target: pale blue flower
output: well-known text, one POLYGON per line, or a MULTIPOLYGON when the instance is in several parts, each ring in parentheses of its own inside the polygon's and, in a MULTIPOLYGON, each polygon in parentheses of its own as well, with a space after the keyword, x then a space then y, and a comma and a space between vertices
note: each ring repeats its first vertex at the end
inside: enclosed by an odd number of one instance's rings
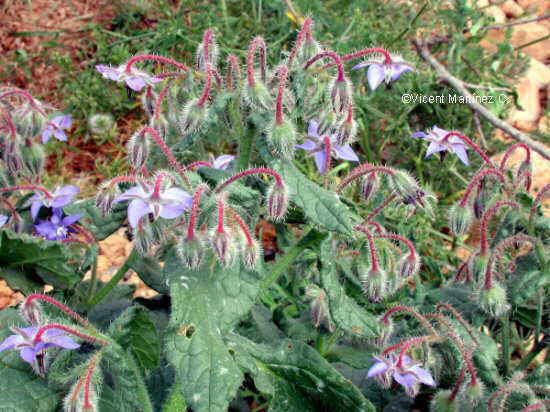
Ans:
POLYGON ((126 72, 126 63, 125 63, 116 68, 105 65, 96 65, 96 70, 103 75, 104 78, 119 82, 124 82, 130 88, 135 91, 140 91, 145 87, 149 85, 151 86, 162 80, 132 67, 129 73, 126 72))
POLYGON ((392 63, 388 64, 385 63, 385 57, 379 56, 369 61, 360 63, 353 67, 352 70, 359 70, 368 66, 366 77, 370 87, 374 91, 384 80, 386 84, 388 84, 393 81, 397 81, 402 74, 415 70, 410 64, 403 61, 402 57, 395 55, 391 56, 392 63))
POLYGON ((69 115, 62 115, 54 117, 46 126, 41 135, 41 140, 43 144, 47 143, 51 138, 52 136, 58 140, 63 142, 67 141, 67 137, 64 131, 72 127, 72 117, 69 113, 69 115))
POLYGON ((37 193, 30 198, 31 203, 31 216, 33 220, 35 220, 41 207, 43 206, 47 207, 60 208, 67 205, 72 202, 75 195, 79 192, 79 188, 71 185, 58 187, 49 199, 42 191, 37 193))
POLYGON ((450 132, 435 126, 425 134, 423 131, 417 132, 410 136, 412 138, 422 138, 430 142, 430 144, 427 149, 426 158, 435 153, 447 151, 451 152, 457 155, 460 160, 466 165, 469 165, 469 161, 466 150, 468 149, 468 145, 461 139, 457 136, 452 136, 445 141, 443 141, 444 137, 450 132))

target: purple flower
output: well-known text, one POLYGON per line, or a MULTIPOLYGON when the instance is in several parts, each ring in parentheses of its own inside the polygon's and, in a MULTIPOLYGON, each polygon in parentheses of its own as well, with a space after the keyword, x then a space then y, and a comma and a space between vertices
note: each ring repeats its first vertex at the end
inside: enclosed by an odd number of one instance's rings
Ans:
POLYGON ((67 137, 64 130, 72 128, 72 117, 69 113, 69 115, 62 115, 54 117, 47 125, 45 129, 42 131, 41 140, 43 144, 48 142, 52 136, 61 141, 67 141, 67 137))
POLYGON ((412 66, 404 61, 399 55, 391 55, 392 64, 385 64, 385 57, 381 56, 373 59, 373 60, 360 63, 352 68, 352 70, 357 70, 368 67, 367 73, 366 77, 370 87, 373 91, 384 81, 388 84, 392 81, 398 80, 402 74, 415 70, 412 66))
POLYGON ((374 357, 376 362, 369 370, 367 376, 376 378, 385 389, 391 387, 391 377, 403 386, 409 396, 415 397, 419 391, 420 383, 423 383, 429 386, 435 386, 436 384, 432 376, 428 371, 413 363, 412 359, 404 354, 402 365, 398 367, 398 356, 391 354, 390 358, 374 357))
POLYGON ((468 147, 463 140, 456 136, 452 136, 445 141, 443 141, 444 138, 449 132, 434 126, 432 129, 427 131, 427 133, 421 132, 417 132, 410 136, 412 138, 423 138, 431 142, 427 149, 426 158, 433 154, 438 152, 449 151, 455 153, 465 165, 470 165, 466 151, 468 147))
POLYGON ((65 349, 77 349, 80 345, 76 343, 62 331, 57 329, 48 329, 42 334, 39 342, 35 343, 34 338, 41 327, 37 326, 32 327, 20 328, 13 327, 12 329, 16 334, 8 336, 0 345, 0 352, 11 349, 18 350, 22 359, 26 362, 36 367, 37 366, 37 355, 43 354, 45 350, 51 347, 57 347, 65 349))
POLYGON ((62 210, 59 208, 53 208, 53 213, 49 220, 42 220, 35 226, 36 232, 48 240, 59 240, 66 239, 69 232, 73 231, 68 227, 80 219, 81 215, 73 215, 62 218, 62 210))
POLYGON ((191 208, 192 204, 192 197, 188 193, 181 189, 174 187, 162 190, 162 189, 156 194, 151 186, 145 189, 141 186, 135 186, 126 191, 115 199, 113 203, 130 200, 127 213, 129 222, 133 228, 137 227, 139 220, 144 216, 152 212, 156 220, 159 216, 166 219, 172 219, 180 216, 186 210, 191 208))
POLYGON ((235 157, 236 156, 223 154, 219 156, 212 161, 213 168, 221 170, 223 170, 227 169, 229 165, 235 158, 235 157))
MULTIPOLYGON (((308 136, 314 138, 314 140, 307 139, 302 145, 295 145, 295 148, 300 148, 313 153, 314 158, 318 169, 321 174, 325 173, 326 165, 326 154, 324 140, 318 133, 318 129, 319 125, 317 121, 311 120, 308 127, 308 136)), ((337 158, 352 161, 359 161, 358 157, 349 145, 345 145, 341 146, 336 144, 337 138, 336 134, 330 135, 331 149, 331 155, 337 158)))
POLYGON ((0 228, 4 226, 4 225, 8 220, 8 216, 2 215, 0 215, 0 228))
POLYGON ((126 63, 125 63, 116 68, 105 65, 96 65, 96 70, 104 76, 102 77, 119 82, 125 82, 128 87, 135 91, 139 91, 148 85, 152 85, 163 80, 152 76, 151 76, 145 72, 135 69, 133 66, 128 74, 126 71, 126 63))
POLYGON ((66 185, 68 186, 58 187, 52 195, 50 199, 42 192, 37 193, 29 199, 32 201, 31 208, 31 214, 33 221, 35 220, 41 207, 41 206, 57 208, 60 208, 72 202, 75 195, 79 192, 79 188, 71 185, 66 185))

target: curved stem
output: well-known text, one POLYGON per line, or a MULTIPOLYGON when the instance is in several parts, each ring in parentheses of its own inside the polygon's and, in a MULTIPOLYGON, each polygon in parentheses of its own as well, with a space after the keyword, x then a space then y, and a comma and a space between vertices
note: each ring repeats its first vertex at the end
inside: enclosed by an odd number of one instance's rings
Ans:
POLYGON ((366 235, 369 245, 369 250, 371 258, 372 268, 371 266, 371 271, 375 272, 379 270, 379 264, 377 256, 373 237, 371 233, 365 228, 360 226, 355 226, 354 230, 361 232, 366 235))
POLYGON ((12 95, 18 95, 22 96, 27 99, 27 100, 32 108, 38 111, 41 115, 46 116, 45 112, 40 108, 36 101, 32 96, 31 94, 26 91, 22 89, 14 88, 12 88, 7 91, 0 94, 0 100, 1 100, 12 95))
POLYGON ((457 395, 459 391, 460 387, 464 381, 465 375, 465 368, 463 367, 462 366, 460 374, 458 379, 454 385, 451 393, 447 399, 450 403, 455 401, 457 395))
POLYGON ((27 297, 23 303, 23 308, 27 308, 35 300, 40 300, 50 304, 56 307, 65 313, 84 326, 87 327, 89 326, 89 321, 83 318, 67 306, 63 304, 55 299, 49 296, 41 294, 32 294, 27 297))
POLYGON ((52 199, 52 196, 49 191, 48 191, 44 188, 40 186, 34 185, 20 185, 18 186, 11 187, 5 188, 0 188, 0 193, 2 193, 19 190, 36 190, 42 192, 48 199, 52 199))
POLYGON ((192 206, 190 215, 188 228, 187 232, 186 241, 191 241, 194 237, 194 232, 196 224, 196 221, 199 209, 201 196, 207 191, 210 190, 206 184, 200 184, 197 188, 193 196, 192 206))
POLYGON ((348 185, 354 180, 360 177, 369 173, 383 173, 393 175, 396 173, 391 169, 384 166, 374 166, 368 163, 366 163, 357 167, 351 171, 347 177, 343 180, 337 188, 335 192, 339 193, 348 185))
POLYGON ((494 204, 491 208, 487 210, 482 219, 480 230, 480 256, 487 256, 488 246, 488 238, 487 240, 488 225, 491 218, 501 207, 505 206, 509 206, 513 208, 518 208, 519 206, 516 202, 510 201, 499 201, 494 204))
POLYGON ((202 161, 197 161, 187 165, 182 169, 185 170, 193 170, 196 168, 201 167, 205 167, 212 168, 213 166, 211 163, 202 161))
POLYGON ((400 241, 404 243, 407 247, 409 249, 410 255, 412 259, 416 259, 416 252, 413 243, 408 239, 400 235, 392 233, 386 233, 384 234, 377 234, 376 237, 382 238, 386 238, 400 241))
POLYGON ((257 49, 259 49, 260 69, 261 76, 261 80, 265 83, 266 77, 266 45, 264 39, 258 35, 251 43, 248 49, 247 58, 247 73, 248 83, 250 87, 255 87, 254 66, 254 62, 255 56, 257 49))
POLYGON ((447 142, 449 138, 454 136, 458 137, 469 145, 473 150, 477 152, 488 165, 489 167, 493 168, 495 167, 492 162, 487 155, 483 152, 479 146, 466 136, 460 133, 455 131, 450 131, 452 132, 447 133, 441 141, 441 143, 447 142))
POLYGON ((231 54, 227 58, 228 65, 226 77, 226 86, 229 90, 233 90, 238 87, 241 80, 241 71, 238 59, 236 56, 231 54))
POLYGON ((298 50, 302 45, 305 37, 307 38, 311 38, 311 27, 313 20, 308 16, 304 21, 301 29, 298 33, 296 40, 291 51, 289 55, 288 62, 288 67, 291 67, 293 61, 296 55, 298 50))
POLYGON ((374 217, 375 217, 386 207, 398 196, 394 193, 391 194, 391 195, 386 198, 382 204, 369 213, 365 219, 365 222, 370 223, 374 217))
POLYGON ((245 236, 247 244, 249 247, 253 245, 253 240, 249 228, 240 216, 231 208, 227 207, 227 208, 231 213, 233 217, 237 222, 242 231, 245 236))
POLYGON ((86 373, 84 381, 84 397, 83 408, 91 408, 90 397, 90 387, 91 379, 95 370, 97 363, 101 360, 102 352, 100 351, 92 357, 87 367, 86 373))
POLYGON ((304 67, 304 70, 307 70, 313 63, 322 58, 327 57, 331 58, 337 67, 338 73, 336 81, 341 82, 345 81, 343 64, 338 54, 332 51, 326 51, 318 54, 309 60, 304 67))
POLYGON ((544 197, 546 193, 550 191, 550 183, 548 183, 541 189, 539 191, 536 196, 534 200, 531 208, 530 211, 529 223, 530 231, 532 231, 532 227, 533 223, 532 221, 537 209, 538 205, 544 197))
POLYGON ((471 327, 465 320, 459 312, 453 306, 449 304, 444 302, 440 302, 436 307, 436 310, 441 310, 441 308, 445 308, 448 311, 452 313, 455 318, 459 321, 466 330, 472 339, 476 344, 477 345, 479 345, 479 342, 475 336, 471 327))
POLYGON ((422 326, 432 335, 437 336, 438 334, 433 327, 429 322, 426 317, 417 312, 414 308, 406 306, 401 305, 397 305, 390 309, 383 315, 382 320, 383 323, 388 324, 390 316, 398 312, 405 312, 410 314, 417 319, 422 326))
POLYGON ((497 169, 491 168, 493 169, 485 169, 476 174, 472 180, 467 187, 465 192, 459 204, 461 207, 465 207, 469 197, 474 188, 477 187, 484 177, 490 175, 495 175, 503 185, 505 182, 505 178, 504 174, 497 169))
POLYGON ((525 151, 525 160, 523 160, 527 163, 530 163, 531 157, 531 152, 529 147, 523 143, 517 143, 509 147, 502 159, 499 167, 502 171, 504 169, 509 158, 514 151, 519 148, 523 148, 525 151))
POLYGON ((205 58, 205 61, 207 65, 212 63, 210 57, 210 45, 213 44, 213 33, 212 29, 208 29, 204 32, 203 39, 203 50, 205 58))
POLYGON ((162 89, 157 98, 157 100, 155 106, 155 119, 159 121, 161 111, 162 103, 168 91, 170 86, 170 82, 162 89))
POLYGON ((132 65, 136 63, 141 61, 145 61, 149 60, 171 65, 181 70, 186 71, 189 69, 186 66, 172 59, 163 56, 153 55, 148 54, 146 55, 138 55, 131 58, 126 64, 125 69, 126 73, 130 73, 132 65))
POLYGON ((218 212, 217 223, 217 230, 220 234, 224 233, 224 209, 225 205, 224 196, 219 196, 217 200, 217 208, 218 212))
POLYGON ((99 344, 105 346, 109 344, 106 340, 96 337, 85 334, 65 325, 53 323, 41 327, 38 331, 33 340, 34 345, 35 344, 39 343, 43 334, 48 330, 54 329, 61 330, 68 333, 78 337, 90 343, 95 344, 99 344))
POLYGON ((377 53, 383 54, 385 59, 384 64, 388 65, 392 63, 391 55, 386 49, 378 47, 373 47, 371 48, 366 48, 350 54, 344 55, 342 58, 343 61, 347 61, 370 54, 377 53))
POLYGON ((278 173, 271 169, 267 168, 259 167, 261 168, 255 168, 243 171, 233 176, 225 181, 217 187, 213 192, 218 193, 223 189, 235 181, 243 177, 255 174, 267 174, 273 176, 276 182, 276 185, 280 187, 284 185, 281 177, 278 173))

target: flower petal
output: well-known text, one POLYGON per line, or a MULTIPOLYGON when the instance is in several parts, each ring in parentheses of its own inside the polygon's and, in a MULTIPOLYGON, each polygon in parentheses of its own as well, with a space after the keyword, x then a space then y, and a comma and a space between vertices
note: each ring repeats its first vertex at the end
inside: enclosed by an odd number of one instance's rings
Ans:
POLYGON ((113 203, 117 203, 128 200, 144 198, 146 195, 144 191, 141 186, 138 185, 130 188, 123 193, 114 200, 113 203))
POLYGON ((96 65, 96 70, 103 75, 103 77, 111 80, 118 81, 119 81, 120 77, 120 71, 116 69, 106 65, 96 65))
POLYGON ((53 133, 53 128, 49 126, 44 130, 43 131, 41 136, 41 140, 43 144, 47 143, 50 139, 53 133))
POLYGON ((34 349, 30 347, 25 347, 20 350, 20 357, 26 362, 32 364, 36 361, 36 354, 35 349, 34 349))
POLYGON ((425 133, 421 131, 413 133, 411 136, 408 137, 413 138, 425 138, 429 136, 425 133))
POLYGON ((429 146, 428 147, 426 154, 426 158, 435 153, 447 150, 447 147, 439 144, 435 142, 431 142, 429 146))
POLYGON ((130 203, 127 211, 128 219, 130 224, 133 228, 137 227, 139 220, 145 215, 151 212, 150 206, 141 199, 133 199, 130 203))
POLYGON ((429 386, 436 386, 436 385, 435 381, 431 375, 427 370, 422 368, 419 366, 413 366, 410 370, 415 373, 418 378, 419 381, 429 386))
POLYGON ((0 345, 0 352, 4 351, 5 350, 11 349, 17 345, 18 344, 24 342, 24 338, 20 335, 16 334, 12 335, 11 335, 4 340, 0 345))
POLYGON ((349 145, 340 146, 336 145, 332 145, 335 151, 337 156, 335 157, 342 159, 352 161, 359 161, 359 159, 353 150, 349 145))
POLYGON ((367 374, 367 377, 371 378, 375 376, 386 372, 388 368, 388 366, 386 363, 377 361, 369 370, 367 374))
POLYGON ((309 124, 308 125, 308 136, 313 137, 315 137, 319 139, 321 137, 318 135, 318 131, 319 123, 315 120, 310 120, 309 124))
POLYGON ((130 76, 125 79, 125 83, 126 83, 128 87, 135 91, 141 91, 147 85, 144 79, 140 77, 134 76, 130 76))
POLYGON ((55 130, 53 134, 56 139, 63 142, 67 141, 67 137, 64 131, 60 130, 55 130))
POLYGON ((67 216, 61 221, 62 225, 66 227, 71 225, 78 221, 81 217, 81 215, 80 214, 77 214, 73 215, 67 216))
POLYGON ((51 203, 51 206, 55 208, 60 208, 67 205, 72 202, 73 198, 73 195, 63 195, 59 196, 56 196, 51 203))
POLYGON ((172 187, 164 191, 161 196, 162 200, 167 200, 179 204, 183 204, 186 208, 190 208, 192 204, 192 196, 188 194, 185 190, 176 187, 172 187))
POLYGON ((296 145, 293 147, 303 149, 309 151, 313 150, 317 147, 316 143, 311 140, 307 139, 305 142, 299 145, 296 145))
POLYGON ((391 67, 392 72, 391 76, 391 80, 394 81, 398 80, 401 75, 408 72, 413 71, 413 69, 410 65, 397 63, 398 64, 392 64, 391 67))
POLYGON ((467 166, 469 165, 468 155, 467 154, 464 145, 455 144, 457 145, 452 145, 452 149, 453 151, 462 162, 467 166))
POLYGON ((2 215, 0 215, 0 228, 7 222, 8 218, 8 216, 2 215))
POLYGON ((449 132, 436 126, 432 126, 434 127, 431 129, 432 134, 436 136, 440 139, 444 138, 449 132))
POLYGON ((370 87, 373 91, 381 84, 384 79, 385 75, 385 67, 381 64, 373 64, 369 66, 367 73, 367 79, 370 87))
POLYGON ((178 205, 163 205, 160 211, 160 217, 167 219, 172 219, 178 217, 186 211, 189 208, 185 205, 180 204, 178 205))
POLYGON ((53 195, 55 197, 61 195, 69 195, 73 196, 77 194, 78 194, 80 189, 76 186, 72 185, 65 185, 67 186, 58 187, 55 191, 53 195))
POLYGON ((33 221, 37 219, 36 218, 43 203, 42 200, 35 200, 31 205, 31 216, 33 221))
POLYGON ((320 150, 322 151, 315 152, 314 157, 316 165, 321 175, 325 172, 326 166, 326 154, 324 150, 320 150))
POLYGON ((62 335, 51 338, 49 338, 47 343, 51 343, 53 345, 66 349, 75 349, 80 347, 81 346, 72 340, 72 339, 65 335, 62 335))
POLYGON ((410 373, 406 373, 400 374, 402 373, 394 372, 393 377, 398 383, 407 388, 412 388, 417 381, 416 377, 412 374, 410 373))
POLYGON ((218 156, 216 159, 215 158, 213 164, 214 168, 222 170, 225 170, 229 165, 235 158, 235 156, 231 155, 224 155, 226 154, 218 156))

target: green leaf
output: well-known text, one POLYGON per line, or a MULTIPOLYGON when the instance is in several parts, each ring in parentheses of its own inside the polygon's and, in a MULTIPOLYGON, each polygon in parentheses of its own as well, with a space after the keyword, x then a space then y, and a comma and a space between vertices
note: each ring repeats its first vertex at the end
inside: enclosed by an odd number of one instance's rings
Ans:
POLYGON ((123 347, 131 351, 144 375, 153 369, 159 364, 161 352, 161 346, 159 334, 153 322, 150 318, 147 309, 139 306, 132 306, 120 315, 111 325, 109 329, 110 335, 123 347))
POLYGON ((333 192, 325 190, 311 181, 305 176, 290 162, 281 160, 272 161, 272 166, 281 176, 288 189, 290 200, 303 209, 306 216, 314 222, 312 223, 323 225, 326 229, 346 234, 352 233, 352 221, 356 218, 340 200, 338 196, 333 192))
POLYGON ((36 274, 46 283, 60 289, 72 288, 79 282, 83 275, 78 265, 80 259, 79 252, 80 248, 66 245, 25 234, 19 234, 5 230, 0 233, 0 267, 16 268, 22 272, 30 279, 36 280, 36 274))
POLYGON ((162 275, 162 270, 157 259, 150 256, 141 256, 137 255, 132 259, 128 259, 127 264, 130 269, 134 270, 142 281, 149 287, 162 294, 168 294, 169 290, 166 280, 162 275))
POLYGON ((13 268, 0 268, 0 278, 4 279, 12 290, 22 292, 26 296, 33 293, 41 293, 43 290, 43 282, 38 278, 33 276, 29 273, 22 272, 13 268))
POLYGON ((101 211, 95 206, 95 199, 88 199, 75 202, 72 204, 64 207, 64 212, 68 215, 79 214, 82 216, 80 222, 84 222, 89 218, 89 223, 85 228, 93 233, 94 237, 98 240, 102 240, 118 230, 126 218, 127 205, 125 202, 114 204, 110 213, 105 216, 103 216, 101 211))
POLYGON ((286 339, 273 346, 255 343, 243 337, 231 333, 228 338, 232 348, 236 353, 235 358, 239 360, 242 366, 248 369, 260 390, 267 391, 271 398, 270 411, 307 411, 330 410, 361 411, 375 411, 374 407, 350 381, 346 379, 335 369, 316 351, 302 342, 286 339))
POLYGON ((331 251, 331 239, 327 239, 323 244, 321 248, 322 267, 321 272, 321 281, 323 289, 327 295, 331 317, 337 326, 349 333, 355 336, 365 338, 373 338, 379 335, 379 328, 377 318, 358 305, 353 299, 346 295, 345 291, 338 278, 335 265, 335 259, 331 251))
POLYGON ((170 289, 172 301, 171 331, 167 332, 166 339, 167 358, 176 369, 176 380, 180 382, 181 391, 188 404, 195 412, 204 411, 226 411, 243 379, 243 374, 229 353, 223 337, 250 309, 254 303, 259 290, 260 280, 256 272, 247 269, 239 263, 227 268, 221 267, 211 253, 198 270, 185 269, 172 252, 167 259, 163 272, 165 277, 170 280, 170 289))

